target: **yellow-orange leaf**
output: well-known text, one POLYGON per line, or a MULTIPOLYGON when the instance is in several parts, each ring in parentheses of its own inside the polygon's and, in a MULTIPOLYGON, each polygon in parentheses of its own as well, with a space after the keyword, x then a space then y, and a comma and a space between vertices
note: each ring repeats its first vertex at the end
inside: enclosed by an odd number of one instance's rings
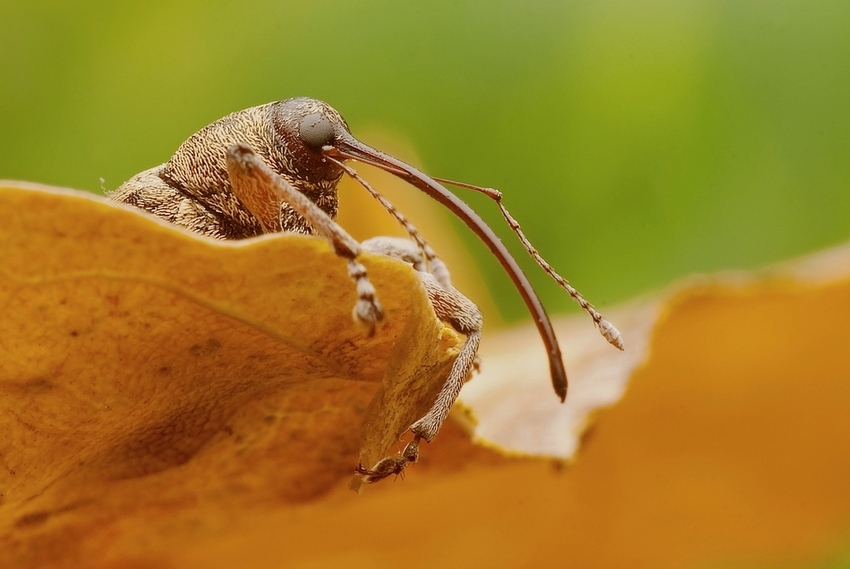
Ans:
POLYGON ((842 554, 850 537, 850 346, 850 246, 769 272, 691 280, 671 292, 606 315, 624 329, 628 352, 619 355, 594 334, 585 316, 556 323, 571 376, 571 393, 564 407, 555 402, 534 328, 484 336, 482 373, 461 394, 479 423, 476 439, 521 454, 575 459, 569 469, 534 460, 507 460, 473 445, 451 421, 404 483, 384 483, 359 496, 347 490, 345 480, 358 458, 358 425, 365 416, 384 417, 364 440, 364 456, 379 456, 407 425, 391 412, 371 414, 383 402, 396 411, 411 406, 401 382, 389 397, 371 399, 385 376, 416 383, 417 370, 445 365, 458 338, 435 323, 414 275, 394 262, 371 258, 365 260, 389 313, 387 323, 371 341, 351 323, 352 288, 338 259, 321 242, 281 236, 228 245, 191 236, 124 209, 78 194, 44 195, 9 187, 0 192, 0 307, 0 406, 0 481, 0 567, 244 568, 293 567, 455 566, 633 568, 716 566, 805 567, 842 554), (576 457, 577 441, 598 405, 610 405, 622 396, 617 405, 599 414, 587 443, 576 457), (297 305, 318 300, 322 309, 291 315, 297 305))
MULTIPOLYGON (((497 463, 461 445, 453 457, 439 457, 436 464, 453 464, 452 470, 414 477, 356 499, 341 491, 294 510, 245 514, 245 526, 198 539, 171 559, 175 566, 191 568, 244 567, 434 567, 438 566, 632 568, 685 567, 817 567, 832 559, 846 559, 850 528, 850 363, 850 245, 770 272, 690 280, 654 300, 637 304, 624 328, 640 332, 640 312, 650 321, 639 367, 623 366, 632 377, 620 403, 600 414, 572 468, 554 468, 544 460, 497 463), (457 473, 457 460, 467 460, 466 468, 457 473)), ((491 338, 480 375, 465 387, 482 391, 471 404, 482 425, 500 418, 488 413, 511 408, 509 399, 501 406, 483 407, 490 378, 498 396, 509 396, 493 358, 514 356, 532 369, 540 348, 520 331, 511 331, 507 339, 491 338)), ((515 399, 518 409, 500 419, 520 430, 527 421, 539 426, 538 435, 555 432, 562 457, 578 421, 553 416, 564 427, 559 433, 538 416, 540 408, 515 399)), ((567 356, 574 383, 583 381, 580 362, 567 356)), ((571 323, 559 324, 561 342, 569 347, 571 323)), ((627 351, 641 342, 633 333, 627 336, 627 351)), ((548 383, 544 373, 523 384, 548 383)), ((481 436, 490 443, 507 447, 506 441, 481 436)), ((584 370, 608 372, 590 362, 584 370)), ((517 452, 537 452, 520 446, 509 446, 517 452)), ((527 437, 536 446, 547 442, 527 437)), ((526 374, 513 373, 516 382, 526 374)))
POLYGON ((387 258, 363 256, 385 310, 385 321, 372 339, 351 318, 356 295, 345 265, 322 239, 279 234, 246 242, 221 242, 189 234, 136 211, 84 193, 9 182, 0 183, 0 535, 0 566, 8 567, 12 559, 59 560, 82 539, 109 532, 128 520, 159 519, 194 502, 271 500, 282 503, 311 499, 352 473, 359 460, 369 466, 394 449, 399 436, 430 406, 453 358, 459 337, 436 321, 418 278, 407 265, 387 258))

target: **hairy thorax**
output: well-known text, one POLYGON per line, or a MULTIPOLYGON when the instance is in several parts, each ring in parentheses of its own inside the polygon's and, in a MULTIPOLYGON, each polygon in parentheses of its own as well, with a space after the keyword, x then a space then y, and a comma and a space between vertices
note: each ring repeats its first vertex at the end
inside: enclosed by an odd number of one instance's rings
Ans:
MULTIPOLYGON (((275 171, 308 197, 334 219, 338 210, 337 184, 341 173, 332 172, 313 177, 298 175, 304 158, 287 146, 277 126, 288 118, 275 102, 233 113, 216 121, 194 134, 182 144, 168 162, 136 175, 110 194, 111 198, 143 209, 172 223, 209 236, 224 239, 241 239, 263 234, 262 227, 232 190, 226 159, 227 149, 238 142, 247 145, 275 171)), ((283 231, 313 235, 314 230, 307 221, 283 203, 280 212, 281 227, 283 231)))

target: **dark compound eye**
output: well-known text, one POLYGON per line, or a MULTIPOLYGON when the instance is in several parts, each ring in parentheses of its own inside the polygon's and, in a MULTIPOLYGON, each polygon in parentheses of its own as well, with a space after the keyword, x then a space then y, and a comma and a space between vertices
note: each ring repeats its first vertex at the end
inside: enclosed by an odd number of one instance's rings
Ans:
POLYGON ((302 118, 300 124, 300 136, 305 145, 315 150, 319 150, 323 147, 331 144, 334 139, 334 127, 330 120, 322 113, 312 113, 302 118))

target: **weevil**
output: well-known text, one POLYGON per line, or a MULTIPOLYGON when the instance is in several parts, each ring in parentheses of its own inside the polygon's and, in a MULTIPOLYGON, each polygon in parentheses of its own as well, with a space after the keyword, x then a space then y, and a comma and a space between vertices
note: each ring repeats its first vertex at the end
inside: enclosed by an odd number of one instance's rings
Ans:
POLYGON ((537 263, 588 312, 605 339, 622 350, 621 334, 540 256, 502 202, 502 194, 494 189, 429 177, 413 167, 357 140, 340 114, 327 103, 303 96, 237 111, 201 129, 182 144, 168 162, 134 176, 107 196, 147 211, 184 228, 218 239, 241 239, 280 231, 322 236, 331 243, 336 253, 346 261, 358 295, 352 314, 372 335, 383 314, 378 295, 358 257, 364 251, 389 255, 410 263, 421 277, 436 315, 466 337, 444 384, 429 412, 409 426, 414 438, 397 456, 387 457, 370 466, 358 465, 354 472, 366 482, 375 482, 393 474, 398 475, 418 458, 420 440, 433 441, 476 362, 483 321, 476 305, 453 287, 448 269, 412 224, 345 161, 352 160, 379 167, 422 190, 462 219, 482 240, 506 270, 532 314, 547 351, 552 382, 556 394, 563 402, 567 392, 567 377, 558 343, 546 312, 524 273, 491 228, 466 204, 442 185, 447 184, 478 191, 495 199, 505 220, 537 263), (337 184, 344 174, 350 175, 368 190, 404 227, 412 240, 378 237, 359 243, 334 221, 338 209, 337 184))

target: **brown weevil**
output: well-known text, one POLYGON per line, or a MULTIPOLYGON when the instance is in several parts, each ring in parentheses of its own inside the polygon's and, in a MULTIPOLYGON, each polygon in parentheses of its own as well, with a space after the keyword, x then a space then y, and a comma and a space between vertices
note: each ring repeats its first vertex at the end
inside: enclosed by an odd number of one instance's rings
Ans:
POLYGON ((471 208, 444 187, 441 182, 481 192, 495 200, 506 220, 535 261, 587 311, 604 337, 614 346, 624 349, 619 332, 609 323, 539 255, 501 201, 500 191, 434 178, 355 139, 340 114, 324 102, 302 97, 261 105, 230 114, 192 135, 165 164, 138 174, 108 195, 112 199, 139 207, 174 224, 217 239, 241 239, 278 231, 320 235, 329 240, 337 254, 345 259, 358 294, 353 316, 374 333, 376 323, 383 318, 382 308, 364 267, 357 259, 362 250, 394 256, 410 263, 421 277, 436 315, 467 337, 432 408, 409 428, 415 437, 398 456, 385 458, 370 467, 359 465, 355 471, 366 483, 401 473, 408 464, 417 460, 419 440, 431 441, 437 434, 475 363, 481 332, 482 319, 476 306, 452 286, 448 270, 429 245, 404 217, 344 161, 353 160, 376 166, 419 188, 461 218, 484 242, 506 270, 529 309, 546 347, 554 390, 563 402, 567 391, 567 378, 558 344, 548 316, 528 280, 499 238, 471 208), (338 208, 337 185, 344 173, 358 180, 404 227, 413 240, 379 237, 359 243, 334 221, 338 208))

